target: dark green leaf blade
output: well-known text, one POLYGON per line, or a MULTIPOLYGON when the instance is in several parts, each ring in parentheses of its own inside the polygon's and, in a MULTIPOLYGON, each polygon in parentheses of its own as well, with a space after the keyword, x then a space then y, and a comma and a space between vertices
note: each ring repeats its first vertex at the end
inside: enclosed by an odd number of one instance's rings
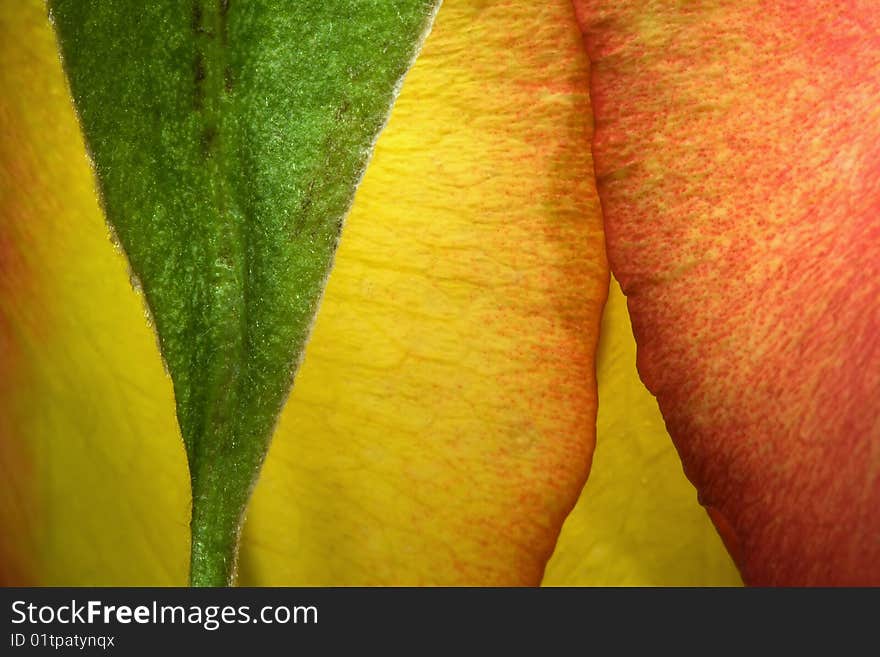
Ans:
POLYGON ((303 351, 353 194, 397 89, 430 24, 439 0, 217 0, 134 2, 127 0, 51 0, 50 8, 75 103, 94 165, 106 215, 144 292, 174 386, 178 418, 190 466, 193 497, 191 582, 197 586, 233 583, 239 529, 249 495, 303 351))

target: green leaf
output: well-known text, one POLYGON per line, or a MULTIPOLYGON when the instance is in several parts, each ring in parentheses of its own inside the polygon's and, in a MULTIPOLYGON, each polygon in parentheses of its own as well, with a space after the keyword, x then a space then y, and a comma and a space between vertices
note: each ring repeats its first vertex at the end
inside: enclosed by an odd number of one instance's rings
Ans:
POLYGON ((142 3, 131 0, 50 0, 50 7, 73 97, 93 162, 105 212, 147 301, 174 386, 179 422, 189 463, 193 495, 191 582, 195 585, 233 584, 238 538, 245 507, 308 337, 347 210, 398 87, 430 25, 440 0, 165 0, 142 3))

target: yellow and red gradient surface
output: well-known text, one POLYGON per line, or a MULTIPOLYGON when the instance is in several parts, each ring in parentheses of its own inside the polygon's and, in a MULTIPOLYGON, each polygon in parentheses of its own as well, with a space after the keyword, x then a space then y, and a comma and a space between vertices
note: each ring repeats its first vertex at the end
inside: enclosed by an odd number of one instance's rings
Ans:
POLYGON ((575 0, 593 68, 591 90, 596 122, 594 153, 612 268, 628 297, 637 342, 639 372, 659 402, 686 469, 749 582, 759 584, 880 584, 880 343, 880 55, 880 14, 873 3, 806 1, 753 2, 721 1, 699 3, 575 0))
POLYGON ((587 61, 570 7, 564 4, 454 2, 446 4, 404 87, 357 196, 316 327, 255 499, 245 555, 246 574, 262 582, 332 584, 344 577, 348 583, 485 584, 538 584, 563 522, 587 477, 595 432, 596 396, 593 362, 608 276, 590 158, 572 145, 590 139, 587 61), (260 510, 278 498, 304 501, 266 514, 260 510))
MULTIPOLYGON (((586 55, 569 1, 487 3, 475 0, 446 0, 422 56, 409 75, 355 202, 311 343, 255 493, 242 544, 242 584, 536 584, 589 469, 596 419, 594 355, 607 278, 602 231, 588 150, 591 126, 586 55)), ((110 243, 42 1, 0 4, 0 359, 0 473, 0 579, 5 584, 184 584, 187 577, 189 492, 184 453, 174 417, 173 395, 140 299, 130 286, 124 258, 110 243)), ((600 348, 599 471, 566 522, 544 580, 548 584, 736 584, 737 575, 683 476, 655 405, 632 367, 635 349, 622 297, 615 287, 604 315, 600 348)))

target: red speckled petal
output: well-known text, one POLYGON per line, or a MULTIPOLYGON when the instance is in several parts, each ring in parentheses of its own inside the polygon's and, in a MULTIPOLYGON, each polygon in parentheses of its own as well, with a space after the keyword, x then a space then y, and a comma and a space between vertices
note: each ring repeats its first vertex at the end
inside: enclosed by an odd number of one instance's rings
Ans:
POLYGON ((640 0, 575 0, 592 65, 591 89, 596 125, 593 147, 612 269, 626 292, 639 349, 638 364, 642 378, 657 398, 688 473, 749 584, 880 584, 880 241, 880 5, 872 1, 777 0, 773 2, 640 0))

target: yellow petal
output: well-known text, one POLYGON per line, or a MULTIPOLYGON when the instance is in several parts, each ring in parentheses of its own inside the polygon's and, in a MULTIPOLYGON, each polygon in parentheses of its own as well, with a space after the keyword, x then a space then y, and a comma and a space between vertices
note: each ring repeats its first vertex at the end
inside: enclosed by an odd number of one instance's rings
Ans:
POLYGON ((6 584, 55 585, 108 584, 183 584, 186 580, 188 476, 174 417, 172 391, 139 298, 131 290, 124 258, 113 249, 94 191, 94 185, 42 2, 0 3, 0 242, 4 256, 0 265, 0 323, 3 381, 0 391, 0 469, 4 481, 0 489, 0 578, 6 584))
POLYGON ((588 473, 595 423, 594 350, 607 279, 602 232, 588 151, 587 63, 569 1, 493 3, 446 0, 419 60, 410 72, 356 200, 306 358, 283 417, 249 515, 242 565, 242 582, 281 584, 537 584, 563 521, 588 473))
MULTIPOLYGON (((587 140, 586 62, 567 1, 536 8, 526 1, 504 9, 471 2, 448 2, 417 71, 412 74, 353 211, 316 331, 257 493, 242 556, 243 583, 535 583, 587 473, 594 430, 595 398, 592 359, 607 277, 589 158, 570 146, 587 140)), ((4 320, 19 382, 3 398, 4 415, 12 418, 3 466, 21 474, 1 500, 8 581, 63 584, 183 583, 187 533, 187 480, 169 387, 139 300, 128 288, 124 259, 110 247, 42 9, 34 3, 4 7, 4 135, 4 238, 26 262, 27 291, 4 271, 4 320)))

